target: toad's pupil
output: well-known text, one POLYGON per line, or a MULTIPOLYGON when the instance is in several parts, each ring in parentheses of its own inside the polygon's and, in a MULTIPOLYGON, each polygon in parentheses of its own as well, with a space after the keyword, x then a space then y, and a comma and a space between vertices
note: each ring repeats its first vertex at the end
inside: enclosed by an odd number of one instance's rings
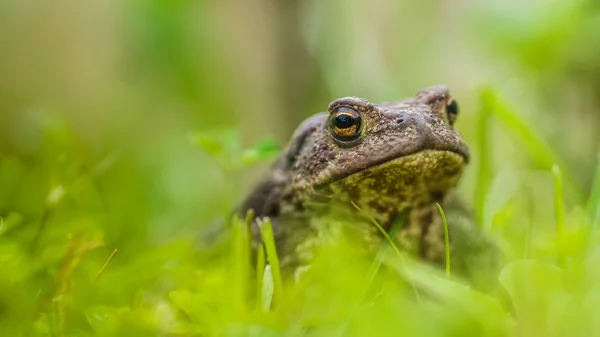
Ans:
POLYGON ((348 114, 339 114, 335 119, 335 125, 337 128, 344 129, 349 128, 353 126, 359 122, 358 118, 355 117, 348 114))

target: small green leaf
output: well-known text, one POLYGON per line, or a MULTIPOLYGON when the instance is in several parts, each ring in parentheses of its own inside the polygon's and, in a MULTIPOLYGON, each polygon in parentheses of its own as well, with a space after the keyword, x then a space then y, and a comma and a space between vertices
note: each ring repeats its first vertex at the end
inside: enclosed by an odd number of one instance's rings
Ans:
POLYGON ((239 148, 239 132, 233 128, 226 128, 224 129, 216 130, 208 132, 200 132, 190 135, 191 142, 198 146, 211 155, 215 157, 225 156, 229 157, 235 154, 239 148))
POLYGON ((208 153, 214 156, 218 156, 222 154, 225 149, 224 148, 223 144, 214 139, 209 139, 211 138, 205 137, 200 136, 195 139, 195 143, 208 153))
POLYGON ((247 165, 271 159, 275 157, 279 154, 281 149, 278 143, 273 140, 269 139, 263 139, 256 144, 252 147, 243 151, 241 159, 242 163, 247 165))

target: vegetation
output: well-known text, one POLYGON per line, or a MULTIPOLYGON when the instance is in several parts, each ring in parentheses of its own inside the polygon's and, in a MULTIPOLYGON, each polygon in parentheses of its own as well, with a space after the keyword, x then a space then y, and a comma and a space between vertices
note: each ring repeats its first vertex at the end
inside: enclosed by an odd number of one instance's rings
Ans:
MULTIPOLYGON (((6 1, 0 4, 0 315, 0 336, 559 336, 600 336, 597 305, 600 300, 600 110, 600 66, 600 7, 593 1, 493 2, 427 1, 421 2, 293 1, 91 1, 83 3, 6 1), (210 251, 198 244, 199 233, 225 218, 304 117, 323 109, 332 98, 355 94, 376 102, 410 96, 422 87, 438 83, 449 84, 462 110, 456 125, 470 145, 473 159, 459 188, 472 204, 483 229, 497 240, 509 259, 498 279, 513 303, 510 311, 500 296, 479 293, 452 275, 452 266, 436 271, 407 258, 386 242, 373 260, 364 258, 345 242, 327 248, 296 284, 281 277, 270 246, 255 265, 250 264, 244 219, 233 220, 231 238, 210 251)), ((262 222, 263 235, 269 236, 269 221, 262 222)))

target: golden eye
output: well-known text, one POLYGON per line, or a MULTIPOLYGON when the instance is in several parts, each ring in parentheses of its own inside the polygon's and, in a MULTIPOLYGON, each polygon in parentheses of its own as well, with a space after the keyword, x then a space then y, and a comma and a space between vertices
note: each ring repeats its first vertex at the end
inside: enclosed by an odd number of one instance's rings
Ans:
POLYGON ((350 140, 360 135, 362 119, 360 113, 359 113, 353 109, 346 107, 341 107, 333 111, 330 118, 330 125, 333 135, 337 138, 341 140, 350 140))

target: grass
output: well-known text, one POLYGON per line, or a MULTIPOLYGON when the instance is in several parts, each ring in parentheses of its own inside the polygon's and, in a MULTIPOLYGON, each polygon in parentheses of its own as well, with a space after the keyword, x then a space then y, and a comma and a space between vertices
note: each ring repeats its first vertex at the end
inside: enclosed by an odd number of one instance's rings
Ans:
MULTIPOLYGON (((401 214, 397 220, 390 229, 389 233, 374 219, 361 209, 353 202, 351 202, 354 207, 364 216, 368 218, 372 223, 385 238, 385 244, 382 246, 379 257, 382 257, 381 253, 386 251, 388 246, 392 248, 400 261, 404 261, 404 255, 395 244, 393 239, 392 239, 400 228, 401 228, 407 214, 401 214)), ((420 296, 418 291, 415 285, 409 280, 410 285, 413 290, 415 297, 420 302, 420 296)), ((375 274, 381 262, 380 260, 378 265, 377 260, 376 261, 377 268, 374 270, 375 274)), ((371 278, 375 277, 374 273, 371 278)))
POLYGON ((444 230, 445 253, 445 263, 446 277, 450 279, 451 271, 450 247, 449 234, 447 220, 444 212, 442 208, 439 204, 440 203, 436 203, 442 218, 444 230))
MULTIPOLYGON (((565 199, 565 188, 572 188, 572 175, 533 128, 526 123, 490 88, 482 93, 482 109, 489 112, 481 123, 478 147, 489 147, 490 120, 499 119, 509 135, 525 146, 525 152, 549 178, 545 181, 554 191, 553 203, 543 205, 554 226, 543 226, 519 206, 523 196, 516 193, 497 212, 485 217, 494 221, 489 233, 503 242, 509 260, 498 278, 512 300, 514 314, 503 307, 501 296, 479 293, 451 275, 448 229, 443 210, 446 244, 446 270, 434 270, 408 258, 392 243, 388 234, 373 220, 387 240, 374 261, 362 256, 346 241, 327 247, 297 283, 286 282, 280 271, 270 220, 261 221, 259 227, 264 240, 264 249, 259 249, 255 265, 251 265, 249 233, 253 215, 233 220, 233 236, 212 250, 200 249, 189 237, 145 246, 126 241, 114 246, 105 245, 104 234, 94 222, 111 221, 100 212, 78 212, 75 224, 65 228, 57 221, 77 210, 71 189, 52 187, 42 205, 48 215, 26 225, 18 214, 7 212, 0 219, 0 329, 2 336, 367 336, 551 336, 600 335, 600 325, 597 319, 597 304, 600 299, 600 251, 598 247, 600 216, 600 164, 587 202, 565 199), (526 255, 518 249, 524 232, 532 247, 526 255), (525 218, 532 219, 534 227, 523 226, 525 218), (407 284, 397 282, 401 278, 408 280, 407 284)), ((496 174, 489 154, 480 158, 478 178, 478 198, 489 199, 491 178, 496 174)), ((484 212, 485 200, 478 200, 479 213, 484 212)), ((251 151, 253 158, 262 156, 251 151)), ((222 149, 216 144, 210 143, 213 148, 222 149)))
POLYGON ((270 221, 268 218, 263 220, 258 218, 258 225, 263 239, 266 256, 266 258, 269 262, 270 272, 272 276, 273 295, 278 301, 281 297, 283 289, 283 283, 279 263, 277 251, 273 234, 272 226, 270 221))
POLYGON ((101 276, 104 271, 117 254, 118 250, 116 247, 109 257, 106 262, 101 268, 96 275, 95 279, 96 283, 101 276))

